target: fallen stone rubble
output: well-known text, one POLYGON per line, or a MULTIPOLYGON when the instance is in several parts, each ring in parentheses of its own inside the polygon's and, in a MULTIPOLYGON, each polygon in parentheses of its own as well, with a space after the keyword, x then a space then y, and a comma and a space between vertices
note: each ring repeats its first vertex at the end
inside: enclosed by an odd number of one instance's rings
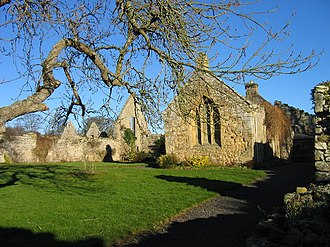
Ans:
POLYGON ((284 207, 276 210, 265 219, 260 222, 257 227, 256 234, 247 239, 246 246, 249 247, 260 247, 301 246, 312 247, 321 246, 323 247, 330 246, 330 184, 320 185, 311 184, 309 188, 301 187, 297 187, 296 192, 286 194, 284 197, 284 207))

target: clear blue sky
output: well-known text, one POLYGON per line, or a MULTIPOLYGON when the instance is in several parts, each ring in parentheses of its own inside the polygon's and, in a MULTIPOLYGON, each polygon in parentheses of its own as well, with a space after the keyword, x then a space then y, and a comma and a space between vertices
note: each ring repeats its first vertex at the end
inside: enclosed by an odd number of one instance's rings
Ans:
MULTIPOLYGON (((292 12, 296 12, 290 28, 291 35, 283 45, 288 45, 293 44, 297 52, 301 51, 302 53, 307 55, 313 48, 318 52, 325 50, 317 66, 311 70, 299 74, 275 77, 267 81, 255 80, 259 85, 259 92, 263 97, 272 103, 276 100, 278 100, 306 111, 312 112, 312 104, 310 100, 311 96, 310 92, 313 87, 323 81, 330 80, 330 0, 268 0, 263 2, 270 6, 279 6, 278 12, 270 18, 275 18, 282 23, 287 20, 292 12)), ((242 86, 235 89, 240 93, 244 95, 244 90, 242 86)))
MULTIPOLYGON (((325 50, 318 65, 312 70, 296 75, 275 77, 267 81, 255 80, 259 85, 259 93, 266 99, 272 103, 276 100, 278 100, 312 113, 312 106, 310 98, 311 89, 320 82, 330 80, 330 0, 263 0, 261 4, 265 4, 265 10, 278 5, 279 8, 276 14, 270 15, 271 22, 279 23, 283 24, 290 16, 294 11, 296 13, 290 28, 291 36, 283 43, 278 45, 288 45, 293 44, 297 52, 301 52, 306 55, 310 53, 313 48, 318 52, 325 50)), ((0 107, 11 103, 14 98, 18 96, 18 92, 19 84, 14 82, 6 85, 0 85, 0 107)), ((0 80, 7 77, 13 68, 9 66, 10 62, 3 60, 0 63, 0 80)), ((238 86, 234 89, 245 96, 244 86, 238 86)))

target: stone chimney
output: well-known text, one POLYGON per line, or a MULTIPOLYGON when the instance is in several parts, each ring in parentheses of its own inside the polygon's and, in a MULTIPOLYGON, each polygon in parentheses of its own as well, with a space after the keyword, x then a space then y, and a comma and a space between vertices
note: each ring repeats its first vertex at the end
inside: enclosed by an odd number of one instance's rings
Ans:
POLYGON ((258 84, 252 81, 251 81, 245 85, 246 93, 246 98, 249 100, 253 101, 253 98, 257 95, 259 95, 258 90, 258 84))

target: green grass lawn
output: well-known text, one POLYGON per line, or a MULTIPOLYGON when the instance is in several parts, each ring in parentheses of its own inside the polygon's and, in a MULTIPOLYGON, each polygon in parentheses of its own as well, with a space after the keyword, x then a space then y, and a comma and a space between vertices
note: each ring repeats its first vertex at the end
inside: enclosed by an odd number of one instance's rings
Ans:
POLYGON ((119 165, 115 163, 96 163, 85 165, 81 163, 69 163, 71 164, 19 165, 0 165, 0 228, 13 228, 26 229, 36 233, 44 232, 53 234, 57 240, 70 241, 76 241, 91 238, 99 238, 106 244, 120 239, 124 239, 144 231, 152 231, 184 210, 200 203, 230 188, 250 183, 266 175, 263 171, 235 168, 210 168, 186 170, 166 170, 149 168, 139 165, 119 165))

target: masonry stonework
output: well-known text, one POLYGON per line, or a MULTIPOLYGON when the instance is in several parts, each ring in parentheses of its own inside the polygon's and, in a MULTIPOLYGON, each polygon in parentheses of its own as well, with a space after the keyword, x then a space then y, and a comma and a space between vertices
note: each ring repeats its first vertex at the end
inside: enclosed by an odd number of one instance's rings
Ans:
POLYGON ((38 160, 36 156, 34 151, 36 147, 37 138, 37 134, 33 133, 28 133, 21 136, 10 136, 0 135, 0 163, 8 162, 7 158, 11 161, 27 163, 28 162, 37 162, 38 160))
POLYGON ((143 114, 140 106, 136 103, 134 101, 133 97, 130 96, 126 102, 119 115, 115 124, 115 138, 121 140, 121 142, 125 142, 122 138, 122 131, 124 128, 128 128, 132 130, 136 137, 135 145, 138 150, 137 151, 147 150, 150 144, 151 134, 148 129, 148 125, 146 120, 143 114))
POLYGON ((315 136, 315 155, 316 181, 330 181, 330 82, 326 82, 328 83, 323 83, 315 87, 313 91, 314 103, 314 110, 316 115, 315 136))
POLYGON ((166 153, 176 155, 183 160, 188 159, 194 156, 208 156, 212 163, 220 165, 229 165, 240 164, 255 160, 261 160, 263 155, 263 149, 266 139, 266 135, 264 122, 265 114, 263 108, 248 101, 218 79, 208 74, 196 73, 175 99, 164 112, 166 153), (215 119, 219 119, 219 123, 216 123, 215 119))

